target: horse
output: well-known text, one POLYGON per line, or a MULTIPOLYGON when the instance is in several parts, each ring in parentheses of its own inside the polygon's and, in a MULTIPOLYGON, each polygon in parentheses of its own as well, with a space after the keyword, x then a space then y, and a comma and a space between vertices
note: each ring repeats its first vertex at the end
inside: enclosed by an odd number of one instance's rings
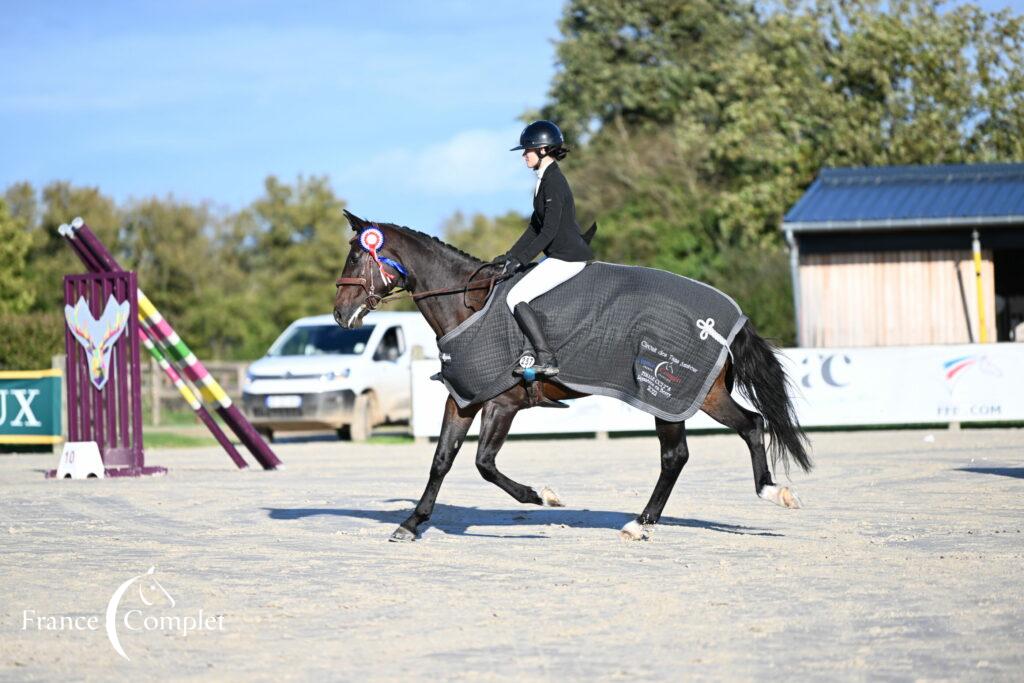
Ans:
MULTIPOLYGON (((344 211, 355 235, 336 287, 334 318, 343 328, 357 328, 365 315, 383 303, 401 296, 410 296, 439 339, 482 307, 494 284, 502 277, 499 266, 482 261, 428 234, 388 223, 370 222, 344 211)), ((788 474, 791 458, 806 472, 812 468, 806 436, 800 428, 787 392, 788 379, 773 346, 758 334, 749 320, 731 342, 730 355, 705 397, 701 409, 718 422, 736 431, 749 448, 756 496, 791 510, 802 506, 791 487, 777 485, 768 466, 767 451, 771 453, 773 465, 782 462, 788 474), (756 412, 739 405, 730 395, 735 382, 750 400, 756 412), (765 435, 772 436, 766 452, 765 435)), ((411 515, 391 534, 391 541, 415 541, 419 529, 431 516, 439 490, 477 414, 482 415, 475 463, 482 477, 521 503, 561 508, 562 504, 556 493, 545 487, 540 491, 513 480, 499 470, 495 462, 517 412, 539 404, 587 396, 542 377, 533 384, 522 382, 489 400, 462 408, 449 395, 426 487, 411 515)), ((655 428, 661 447, 661 472, 645 509, 619 531, 624 540, 644 540, 660 518, 672 490, 689 457, 684 423, 655 418, 655 428)))

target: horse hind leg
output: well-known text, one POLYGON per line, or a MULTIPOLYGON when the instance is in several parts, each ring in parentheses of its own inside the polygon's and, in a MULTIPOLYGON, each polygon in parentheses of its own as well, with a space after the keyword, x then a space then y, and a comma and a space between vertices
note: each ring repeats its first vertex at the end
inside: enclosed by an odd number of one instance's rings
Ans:
POLYGON ((750 452, 756 493, 759 497, 785 508, 797 509, 802 506, 795 492, 789 487, 779 487, 773 480, 767 461, 764 439, 765 432, 764 419, 759 413, 748 410, 737 404, 730 394, 725 381, 726 372, 724 369, 710 391, 702 407, 703 411, 720 423, 735 430, 746 443, 750 452))
POLYGON ((656 417, 656 429, 661 447, 661 471, 652 495, 643 512, 634 520, 626 524, 620 531, 620 537, 624 540, 646 540, 648 536, 648 528, 659 521, 664 508, 675 484, 689 457, 685 434, 685 422, 668 422, 656 417))

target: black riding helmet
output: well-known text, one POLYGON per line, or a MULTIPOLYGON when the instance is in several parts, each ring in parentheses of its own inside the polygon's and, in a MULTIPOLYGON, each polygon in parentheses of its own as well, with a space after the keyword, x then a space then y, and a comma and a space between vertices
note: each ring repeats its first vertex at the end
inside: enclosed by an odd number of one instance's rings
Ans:
POLYGON ((510 151, 515 151, 527 149, 539 149, 545 147, 557 147, 564 144, 564 137, 558 126, 551 121, 539 120, 531 123, 521 132, 520 143, 517 147, 513 147, 510 151))

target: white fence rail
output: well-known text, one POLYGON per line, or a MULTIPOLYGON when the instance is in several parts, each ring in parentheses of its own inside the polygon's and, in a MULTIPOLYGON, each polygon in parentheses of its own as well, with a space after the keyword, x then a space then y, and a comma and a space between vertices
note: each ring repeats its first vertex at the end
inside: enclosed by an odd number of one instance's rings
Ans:
MULTIPOLYGON (((988 344, 868 348, 784 349, 784 365, 793 382, 794 402, 800 423, 808 427, 1009 421, 1024 421, 1024 344, 988 344)), ((594 396, 570 402, 570 409, 540 409, 521 412, 513 423, 511 434, 603 433, 653 430, 653 417, 616 400, 594 396)), ((436 437, 439 433, 447 391, 441 383, 428 379, 441 368, 438 360, 422 360, 412 363, 413 434, 417 437, 436 437)), ((721 427, 701 412, 686 422, 689 428, 702 429, 721 427)), ((475 434, 479 424, 475 423, 470 434, 475 434)))

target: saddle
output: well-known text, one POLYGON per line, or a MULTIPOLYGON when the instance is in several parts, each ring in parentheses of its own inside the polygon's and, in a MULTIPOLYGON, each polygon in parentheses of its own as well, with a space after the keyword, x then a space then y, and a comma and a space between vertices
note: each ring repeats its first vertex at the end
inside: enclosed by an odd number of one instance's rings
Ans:
MULTIPOLYGON (((530 302, 543 322, 549 342, 559 359, 560 373, 549 380, 581 393, 614 397, 658 417, 673 421, 684 421, 698 410, 730 351, 728 347, 746 319, 732 298, 702 282, 656 269, 595 262, 574 277, 530 302)), ((440 379, 461 408, 487 401, 522 381, 512 374, 526 340, 505 302, 509 289, 524 276, 519 274, 497 285, 481 309, 437 341, 442 365, 440 379)))

